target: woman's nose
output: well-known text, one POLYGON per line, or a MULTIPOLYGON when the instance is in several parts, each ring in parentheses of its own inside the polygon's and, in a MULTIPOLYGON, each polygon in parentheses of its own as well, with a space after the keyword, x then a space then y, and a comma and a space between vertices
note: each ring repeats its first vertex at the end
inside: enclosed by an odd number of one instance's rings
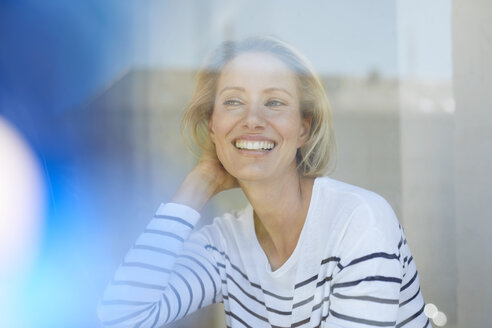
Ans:
POLYGON ((265 126, 264 110, 260 104, 250 104, 246 109, 243 120, 244 126, 252 130, 256 130, 264 128, 265 126))

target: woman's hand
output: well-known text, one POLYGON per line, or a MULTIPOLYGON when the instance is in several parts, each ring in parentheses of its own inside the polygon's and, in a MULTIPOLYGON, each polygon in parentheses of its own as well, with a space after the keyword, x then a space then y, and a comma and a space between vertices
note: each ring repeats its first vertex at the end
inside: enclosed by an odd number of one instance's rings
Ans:
POLYGON ((198 175, 210 185, 214 191, 214 195, 222 191, 234 188, 239 187, 239 185, 235 177, 229 174, 222 165, 215 154, 204 152, 199 161, 197 165, 192 172, 197 171, 198 175))
POLYGON ((191 207, 200 212, 205 205, 213 196, 222 191, 234 188, 239 186, 237 180, 226 171, 215 154, 204 152, 195 168, 187 175, 183 182, 171 201, 172 202, 186 205, 191 207))

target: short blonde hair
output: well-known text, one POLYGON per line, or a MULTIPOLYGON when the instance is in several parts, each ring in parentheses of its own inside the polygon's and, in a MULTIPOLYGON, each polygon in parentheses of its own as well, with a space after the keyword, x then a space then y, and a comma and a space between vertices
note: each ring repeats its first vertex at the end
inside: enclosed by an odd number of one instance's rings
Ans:
POLYGON ((302 117, 311 119, 311 127, 309 137, 303 146, 297 152, 296 157, 298 172, 304 176, 317 177, 326 174, 331 167, 336 152, 336 148, 332 124, 332 117, 331 108, 323 84, 308 61, 295 49, 288 44, 273 37, 252 37, 239 42, 231 41, 223 42, 211 55, 202 69, 198 72, 195 89, 191 100, 185 111, 182 122, 182 132, 186 145, 198 156, 204 151, 216 152, 214 146, 210 139, 208 128, 208 122, 213 112, 217 84, 222 70, 225 65, 240 54, 251 52, 267 53, 276 57, 289 67, 295 74, 300 96, 300 110, 302 117))

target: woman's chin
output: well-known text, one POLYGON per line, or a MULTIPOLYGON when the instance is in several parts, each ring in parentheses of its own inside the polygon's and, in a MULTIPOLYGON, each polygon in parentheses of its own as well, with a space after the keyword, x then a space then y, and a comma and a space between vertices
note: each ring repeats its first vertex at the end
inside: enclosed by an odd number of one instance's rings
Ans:
POLYGON ((253 182, 270 181, 275 178, 276 174, 275 170, 271 170, 259 168, 254 168, 256 169, 239 170, 229 173, 232 175, 240 182, 253 182))
POLYGON ((249 163, 245 165, 237 165, 240 163, 236 163, 236 165, 226 165, 224 166, 228 172, 240 182, 262 182, 260 181, 268 182, 272 182, 276 179, 284 179, 292 173, 296 171, 295 161, 289 165, 270 165, 270 163, 249 163))

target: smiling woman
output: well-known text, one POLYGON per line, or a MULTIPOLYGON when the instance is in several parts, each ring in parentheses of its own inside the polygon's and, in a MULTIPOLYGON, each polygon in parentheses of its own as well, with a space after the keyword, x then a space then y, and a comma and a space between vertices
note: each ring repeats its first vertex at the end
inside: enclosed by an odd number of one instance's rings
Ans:
POLYGON ((99 307, 99 315, 103 325, 110 327, 157 327, 176 320, 209 304, 223 301, 228 327, 430 327, 424 308, 417 271, 402 228, 388 203, 377 194, 324 176, 332 160, 333 142, 330 107, 322 84, 306 60, 290 46, 276 39, 263 37, 224 43, 213 53, 207 65, 198 75, 195 93, 184 115, 183 128, 188 140, 200 154, 200 161, 186 177, 171 201, 160 206, 156 214, 125 258, 105 292, 99 307), (194 229, 204 205, 218 192, 237 187, 241 188, 250 204, 236 215, 225 214, 200 230, 194 229))
POLYGON ((311 116, 301 117, 299 109, 299 98, 297 90, 295 76, 287 66, 273 56, 261 53, 246 53, 235 58, 224 67, 219 79, 214 107, 209 123, 209 135, 215 147, 217 156, 224 168, 233 176, 240 181, 263 180, 275 179, 291 172, 295 172, 296 163, 295 158, 296 151, 305 143, 309 135, 311 116))

